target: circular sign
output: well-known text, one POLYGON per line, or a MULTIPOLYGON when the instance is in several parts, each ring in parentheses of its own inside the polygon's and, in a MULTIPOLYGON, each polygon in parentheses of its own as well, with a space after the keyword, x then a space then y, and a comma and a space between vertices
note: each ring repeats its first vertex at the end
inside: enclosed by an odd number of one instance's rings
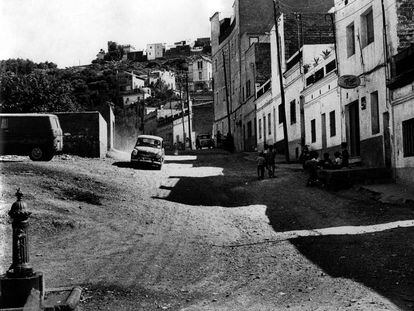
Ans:
POLYGON ((348 89, 352 89, 358 87, 361 83, 361 81, 359 77, 352 75, 344 75, 338 78, 338 85, 342 88, 348 89))

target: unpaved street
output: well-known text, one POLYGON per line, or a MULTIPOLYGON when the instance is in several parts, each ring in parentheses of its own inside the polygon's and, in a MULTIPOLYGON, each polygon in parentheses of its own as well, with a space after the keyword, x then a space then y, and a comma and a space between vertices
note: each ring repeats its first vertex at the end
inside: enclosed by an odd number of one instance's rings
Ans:
POLYGON ((338 192, 328 192, 322 189, 305 187, 305 174, 289 165, 280 165, 275 179, 256 180, 255 163, 241 154, 233 155, 203 151, 195 155, 169 156, 162 170, 132 169, 126 158, 89 159, 67 156, 57 157, 50 162, 36 163, 24 158, 1 161, 1 202, 2 256, 0 266, 3 273, 11 263, 10 234, 7 212, 15 199, 16 188, 20 186, 31 211, 31 263, 36 269, 44 272, 46 287, 80 285, 84 288, 81 303, 82 310, 414 310, 414 207, 409 205, 388 205, 376 201, 374 195, 354 189, 338 192))

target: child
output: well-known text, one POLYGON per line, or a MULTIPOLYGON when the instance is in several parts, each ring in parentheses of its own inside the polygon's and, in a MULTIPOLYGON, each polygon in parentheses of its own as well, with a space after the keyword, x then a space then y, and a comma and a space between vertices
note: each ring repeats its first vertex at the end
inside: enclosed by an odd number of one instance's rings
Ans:
POLYGON ((330 156, 329 153, 324 153, 323 157, 325 158, 321 161, 322 168, 325 169, 332 169, 333 167, 333 163, 331 159, 330 160, 330 156))
POLYGON ((337 151, 337 152, 334 153, 334 157, 335 157, 334 161, 333 166, 335 169, 340 169, 342 166, 342 162, 341 153, 337 151))
POLYGON ((306 168, 309 174, 309 178, 307 182, 307 186, 313 186, 319 184, 318 176, 317 172, 318 170, 319 161, 318 156, 319 156, 318 152, 314 151, 310 151, 310 157, 311 159, 306 162, 306 168))
POLYGON ((271 145, 270 144, 269 149, 268 153, 265 156, 267 167, 269 178, 271 178, 275 177, 275 161, 276 153, 275 153, 273 145, 271 145))
POLYGON ((264 173, 266 165, 265 157, 264 156, 263 152, 260 152, 258 157, 257 158, 257 170, 258 178, 259 180, 264 178, 264 173))

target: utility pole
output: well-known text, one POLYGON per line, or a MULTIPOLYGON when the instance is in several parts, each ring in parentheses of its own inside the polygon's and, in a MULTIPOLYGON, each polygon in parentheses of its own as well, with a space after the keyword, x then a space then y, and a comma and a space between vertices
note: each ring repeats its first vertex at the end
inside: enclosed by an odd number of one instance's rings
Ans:
POLYGON ((229 100, 229 96, 227 82, 226 62, 225 57, 224 50, 222 53, 223 57, 223 61, 224 77, 225 84, 226 102, 227 115, 228 123, 228 133, 231 137, 231 124, 230 113, 229 100))
POLYGON ((190 150, 192 150, 192 141, 191 132, 192 134, 191 127, 191 117, 190 100, 189 91, 188 74, 188 70, 186 73, 186 91, 187 95, 188 111, 188 124, 189 140, 190 150))
POLYGON ((276 1, 280 0, 272 0, 273 4, 274 11, 275 33, 276 40, 277 58, 279 78, 280 88, 281 99, 281 103, 283 119, 284 144, 285 148, 285 157, 287 162, 290 163, 289 154, 289 146, 288 140, 287 121, 286 112, 285 105, 286 107, 285 99, 285 95, 284 88, 282 71, 281 62, 281 53, 279 33, 279 28, 278 23, 276 1))

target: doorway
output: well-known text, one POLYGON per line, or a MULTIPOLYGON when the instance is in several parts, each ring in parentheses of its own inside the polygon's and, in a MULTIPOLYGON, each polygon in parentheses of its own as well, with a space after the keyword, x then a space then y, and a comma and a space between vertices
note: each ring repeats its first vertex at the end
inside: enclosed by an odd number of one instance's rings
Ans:
POLYGON ((321 124, 322 128, 322 150, 325 151, 327 147, 327 139, 326 122, 326 115, 324 112, 322 115, 322 120, 321 124))
POLYGON ((348 119, 347 126, 347 132, 349 140, 350 156, 360 156, 360 134, 359 111, 359 104, 358 100, 351 103, 347 106, 347 115, 348 119))
POLYGON ((390 119, 389 112, 384 112, 383 115, 384 136, 384 142, 385 162, 385 166, 390 169, 392 160, 391 161, 392 155, 391 141, 390 132, 390 125, 389 123, 390 119))

